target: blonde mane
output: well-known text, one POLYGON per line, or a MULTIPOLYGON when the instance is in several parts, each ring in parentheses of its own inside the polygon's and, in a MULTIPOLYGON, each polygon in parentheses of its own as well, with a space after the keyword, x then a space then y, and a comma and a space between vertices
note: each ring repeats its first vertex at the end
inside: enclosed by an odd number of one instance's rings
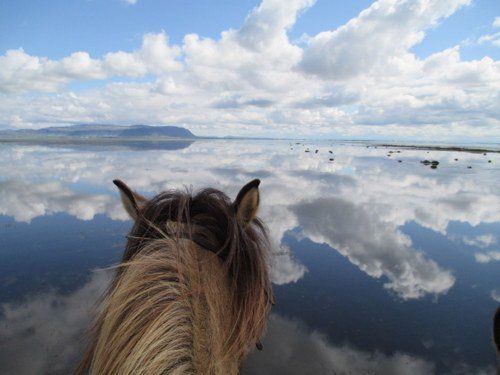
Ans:
POLYGON ((188 193, 168 192, 160 194, 142 207, 130 235, 122 262, 118 267, 116 275, 104 299, 92 333, 90 345, 76 373, 108 374, 237 374, 242 359, 258 342, 264 330, 272 296, 267 266, 268 241, 264 226, 254 217, 247 223, 238 220, 237 207, 221 192, 209 188, 194 196, 188 193))

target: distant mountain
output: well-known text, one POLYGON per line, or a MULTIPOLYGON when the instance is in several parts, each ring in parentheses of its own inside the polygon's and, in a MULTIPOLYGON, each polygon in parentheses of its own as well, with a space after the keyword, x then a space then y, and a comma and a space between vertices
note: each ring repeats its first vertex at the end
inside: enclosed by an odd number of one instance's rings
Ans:
POLYGON ((41 128, 37 130, 27 129, 0 131, 0 138, 19 138, 23 139, 30 138, 40 138, 44 139, 51 138, 75 138, 90 139, 113 138, 146 139, 162 139, 166 138, 187 139, 192 139, 197 138, 192 132, 185 128, 174 126, 159 126, 137 125, 128 126, 112 125, 74 125, 70 126, 41 128))

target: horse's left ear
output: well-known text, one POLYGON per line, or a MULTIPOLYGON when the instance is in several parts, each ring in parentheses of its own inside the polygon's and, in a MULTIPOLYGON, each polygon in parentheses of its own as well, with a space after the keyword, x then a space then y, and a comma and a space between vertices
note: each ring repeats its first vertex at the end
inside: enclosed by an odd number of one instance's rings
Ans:
POLYGON ((147 202, 146 198, 130 189, 123 181, 116 179, 112 181, 118 188, 120 192, 120 196, 125 209, 132 219, 136 220, 140 212, 147 202))
POLYGON ((260 182, 259 178, 251 181, 242 187, 238 194, 236 199, 233 204, 234 205, 238 221, 243 224, 249 223, 256 215, 258 209, 260 197, 259 196, 259 189, 258 189, 260 182))

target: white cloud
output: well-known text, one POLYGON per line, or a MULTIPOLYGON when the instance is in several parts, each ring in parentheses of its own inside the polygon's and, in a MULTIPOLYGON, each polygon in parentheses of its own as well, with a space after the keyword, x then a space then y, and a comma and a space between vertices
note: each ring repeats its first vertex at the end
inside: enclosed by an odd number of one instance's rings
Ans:
MULTIPOLYGON (((469 45, 473 45, 490 44, 496 47, 500 47, 500 32, 493 32, 495 33, 485 34, 480 36, 480 37, 472 39, 473 38, 469 38, 463 41, 462 44, 467 46, 469 45)), ((492 24, 492 28, 500 28, 500 17, 495 17, 495 18, 492 24)))
POLYGON ((87 52, 76 52, 60 60, 52 60, 42 57, 31 56, 22 49, 8 50, 0 59, 0 92, 11 93, 30 91, 38 91, 55 92, 64 84, 74 80, 82 80, 103 79, 115 76, 122 77, 141 77, 148 73, 162 75, 168 72, 181 69, 181 64, 176 60, 180 53, 180 46, 169 46, 167 35, 163 32, 158 34, 145 34, 140 49, 131 53, 121 51, 108 53, 101 59, 92 59, 87 52))
POLYGON ((424 39, 426 30, 437 26, 440 20, 469 4, 471 0, 380 0, 339 28, 310 36, 305 46, 292 43, 287 34, 301 13, 315 4, 313 0, 296 0, 288 2, 265 0, 251 11, 240 28, 223 31, 218 39, 205 38, 196 34, 186 34, 181 45, 171 45, 165 32, 144 35, 141 48, 131 52, 120 51, 110 52, 99 58, 92 57, 86 52, 76 52, 58 61, 30 55, 21 49, 7 51, 0 59, 0 91, 4 93, 0 102, 0 125, 21 127, 38 127, 56 124, 87 123, 110 123, 183 124, 199 134, 243 135, 348 136, 428 138, 434 140, 456 137, 483 138, 500 137, 500 110, 496 104, 499 100, 500 62, 486 56, 479 60, 463 61, 458 47, 451 46, 424 59, 416 57, 409 49, 424 39), (128 81, 103 82, 102 87, 74 92, 65 91, 65 85, 75 80, 105 80, 113 77, 127 77, 128 81), (49 92, 42 95, 29 95, 34 91, 49 92), (147 82, 133 80, 148 76, 147 82))
POLYGON ((482 234, 484 235, 473 236, 475 237, 464 236, 462 239, 463 242, 468 245, 482 248, 486 248, 489 247, 497 242, 497 241, 496 237, 492 234, 482 234))
POLYGON ((500 32, 495 32, 497 33, 489 34, 485 34, 478 38, 477 43, 480 44, 487 43, 491 43, 493 46, 500 47, 500 32))
POLYGON ((439 20, 452 14, 461 7, 469 4, 470 0, 380 0, 375 2, 367 9, 360 13, 358 17, 352 19, 346 24, 333 31, 326 31, 310 38, 300 66, 309 73, 338 80, 345 80, 361 75, 369 75, 373 69, 377 69, 376 73, 386 75, 397 73, 396 65, 402 64, 404 59, 407 63, 414 64, 415 57, 407 51, 412 47, 423 40, 425 30, 436 25, 439 20), (393 68, 387 73, 387 67, 393 68))
POLYGON ((488 263, 494 261, 500 261, 500 251, 490 251, 492 252, 479 253, 475 253, 474 255, 477 262, 482 263, 488 263))

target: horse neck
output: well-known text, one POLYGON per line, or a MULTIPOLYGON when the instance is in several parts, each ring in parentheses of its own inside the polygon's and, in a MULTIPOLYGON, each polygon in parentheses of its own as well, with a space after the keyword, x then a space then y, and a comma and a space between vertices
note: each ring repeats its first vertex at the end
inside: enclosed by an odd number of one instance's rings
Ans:
POLYGON ((189 241, 174 242, 168 239, 154 241, 146 247, 120 271, 105 300, 103 310, 97 324, 97 337, 93 350, 90 372, 97 374, 120 373, 128 374, 177 373, 231 374, 237 373, 242 352, 228 349, 233 347, 229 341, 233 328, 232 305, 228 278, 217 256, 194 245, 189 241))

